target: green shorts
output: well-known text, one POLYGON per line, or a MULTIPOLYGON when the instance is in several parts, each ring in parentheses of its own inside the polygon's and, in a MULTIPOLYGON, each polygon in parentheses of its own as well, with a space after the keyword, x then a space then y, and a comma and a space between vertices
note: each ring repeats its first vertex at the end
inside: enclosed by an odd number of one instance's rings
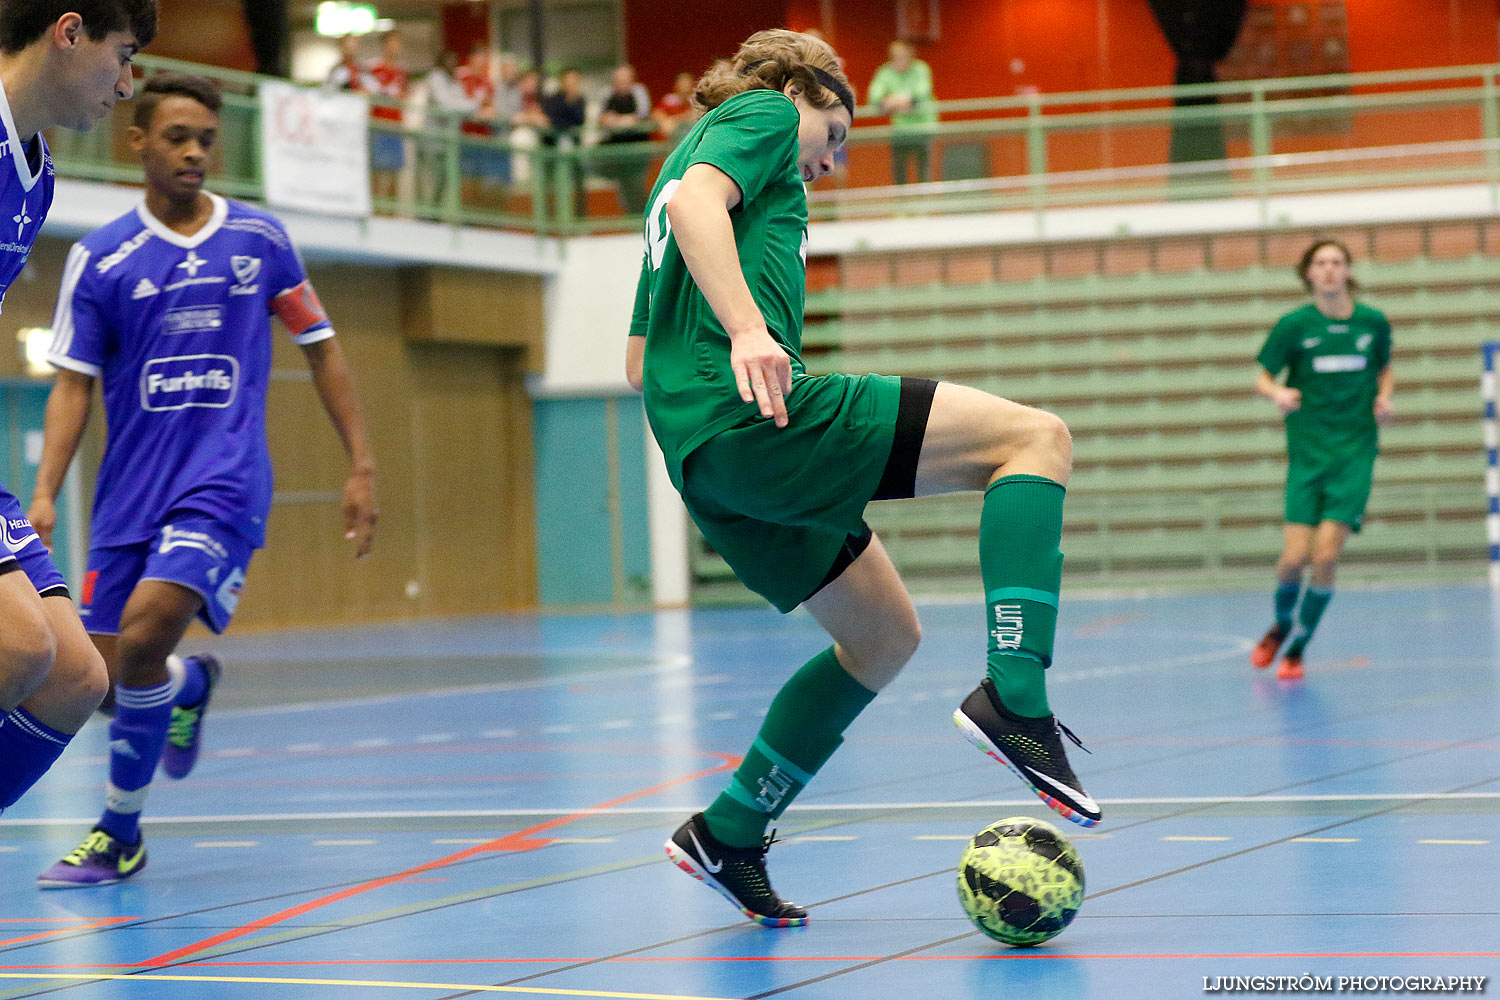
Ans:
POLYGON ((1353 457, 1340 464, 1325 464, 1313 465, 1294 462, 1289 465, 1285 494, 1285 518, 1288 523, 1314 526, 1326 520, 1348 524, 1354 532, 1360 531, 1372 484, 1374 458, 1372 454, 1353 457))
POLYGON ((712 436, 683 460, 683 502, 710 545, 725 559, 741 581, 784 613, 792 610, 836 578, 868 544, 870 535, 862 514, 869 500, 913 496, 917 461, 936 383, 922 379, 834 375, 797 377, 786 400, 789 426, 778 429, 772 420, 758 417, 712 436))

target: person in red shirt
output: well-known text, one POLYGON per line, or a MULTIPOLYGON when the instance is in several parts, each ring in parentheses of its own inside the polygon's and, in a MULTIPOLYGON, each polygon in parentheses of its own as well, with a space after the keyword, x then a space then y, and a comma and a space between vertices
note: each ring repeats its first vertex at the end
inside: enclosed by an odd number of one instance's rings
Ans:
POLYGON ((652 115, 662 138, 675 144, 689 131, 700 115, 692 103, 696 80, 692 73, 682 72, 675 77, 673 90, 663 95, 652 110, 652 115))
MULTIPOLYGON (((492 75, 490 55, 487 46, 480 44, 473 48, 466 63, 457 70, 456 79, 475 110, 461 125, 463 135, 482 140, 494 140, 497 136, 496 84, 492 75)), ((496 148, 487 142, 466 144, 461 152, 461 170, 467 185, 472 178, 482 188, 504 187, 510 183, 510 159, 508 151, 496 148)))
POLYGON ((410 76, 404 60, 402 37, 393 30, 381 38, 381 56, 365 67, 366 86, 376 100, 372 103, 371 168, 374 173, 374 192, 377 198, 391 198, 395 196, 398 176, 405 166, 405 140, 401 128, 403 117, 401 104, 407 99, 410 87, 410 76))

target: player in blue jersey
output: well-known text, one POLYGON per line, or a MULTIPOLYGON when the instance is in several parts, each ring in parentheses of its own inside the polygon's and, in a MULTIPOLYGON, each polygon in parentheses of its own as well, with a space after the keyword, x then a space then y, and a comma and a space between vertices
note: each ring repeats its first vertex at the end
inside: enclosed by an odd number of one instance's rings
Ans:
MULTIPOLYGON (((41 131, 56 126, 85 130, 133 92, 130 60, 156 33, 156 0, 0 0, 0 233, 0 300, 24 266, 53 199, 53 166, 41 131)), ((44 774, 97 707, 107 688, 105 666, 84 633, 64 582, 14 496, 0 482, 0 811, 13 804, 44 774)))
POLYGON ((56 520, 52 504, 89 417, 93 386, 100 380, 109 435, 97 480, 87 573, 79 604, 85 626, 108 665, 114 691, 107 804, 99 822, 80 846, 39 877, 40 886, 56 888, 115 883, 142 870, 146 856, 138 820, 158 761, 170 778, 184 778, 197 760, 205 712, 220 670, 210 655, 177 658, 174 651, 194 617, 221 633, 235 612, 252 553, 263 544, 273 485, 265 419, 272 346, 271 316, 278 316, 305 353, 316 389, 353 463, 344 490, 346 533, 359 557, 369 551, 376 518, 373 463, 349 368, 283 224, 263 211, 209 194, 203 187, 219 124, 220 93, 207 79, 170 73, 148 80, 137 100, 130 140, 145 166, 146 194, 138 208, 80 240, 67 258, 49 359, 60 370, 47 407, 43 454, 31 519, 45 537, 56 520))

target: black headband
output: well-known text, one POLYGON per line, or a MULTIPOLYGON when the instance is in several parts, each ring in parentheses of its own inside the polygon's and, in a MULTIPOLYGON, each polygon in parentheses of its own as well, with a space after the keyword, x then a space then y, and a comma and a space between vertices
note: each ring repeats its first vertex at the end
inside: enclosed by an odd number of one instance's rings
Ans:
MULTIPOLYGON (((809 64, 807 68, 813 73, 815 79, 820 85, 834 93, 853 119, 855 111, 855 97, 849 86, 828 72, 820 68, 809 64)), ((749 75, 756 69, 770 60, 759 60, 746 64, 740 71, 740 75, 749 75)))

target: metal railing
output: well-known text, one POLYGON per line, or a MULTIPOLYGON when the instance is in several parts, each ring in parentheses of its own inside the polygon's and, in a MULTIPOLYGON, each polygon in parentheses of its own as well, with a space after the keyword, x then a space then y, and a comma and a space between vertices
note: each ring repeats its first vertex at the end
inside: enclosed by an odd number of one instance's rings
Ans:
MULTIPOLYGON (((1483 183, 1490 186, 1492 207, 1500 202, 1500 66, 1486 65, 1389 72, 939 102, 937 123, 893 128, 869 108, 861 108, 840 173, 810 192, 810 211, 815 219, 1024 209, 1040 213, 1067 206, 1250 197, 1265 201, 1278 195, 1424 184, 1483 183), (893 185, 892 142, 926 148, 937 177, 926 184, 893 185), (1205 135, 1223 156, 1194 163, 1167 163, 1173 129, 1205 135), (1210 98, 1220 103, 1183 106, 1172 102, 1210 98)), ((372 117, 370 134, 399 137, 402 167, 372 174, 376 212, 458 225, 503 227, 557 236, 636 228, 645 190, 672 146, 658 141, 583 146, 575 149, 541 145, 534 131, 492 137, 470 134, 459 119, 408 109, 407 122, 372 117)), ((263 77, 143 55, 142 67, 200 73, 218 80, 226 92, 214 189, 251 200, 262 197, 258 87, 263 77)), ((63 176, 138 184, 139 168, 123 137, 131 114, 128 103, 93 133, 50 135, 63 176)))

